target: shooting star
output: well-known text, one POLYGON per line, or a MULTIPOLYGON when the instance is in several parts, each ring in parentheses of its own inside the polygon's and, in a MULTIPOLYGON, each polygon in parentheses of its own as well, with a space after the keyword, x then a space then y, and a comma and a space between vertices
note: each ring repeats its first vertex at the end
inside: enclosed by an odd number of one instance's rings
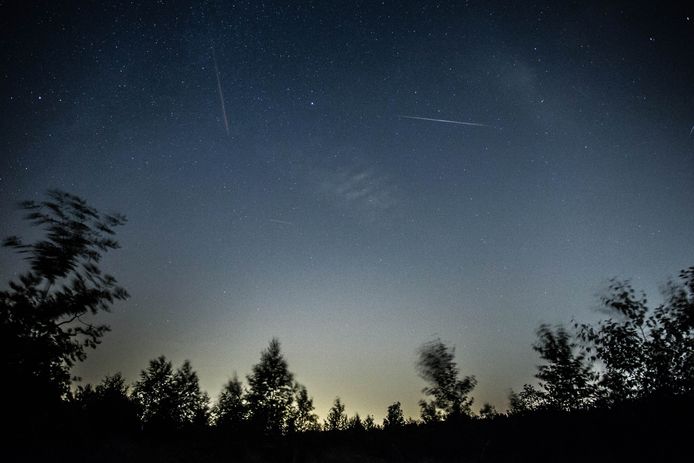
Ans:
POLYGON ((277 219, 268 219, 269 223, 270 222, 287 225, 294 225, 293 222, 286 221, 277 219))
POLYGON ((212 53, 214 66, 217 82, 217 87, 220 100, 222 113, 224 121, 227 137, 230 133, 229 126, 225 105, 221 84, 220 74, 218 68, 214 46, 212 46, 212 53))
POLYGON ((694 127, 693 125, 689 133, 690 138, 692 135, 693 132, 694 134, 694 127))
POLYGON ((456 121, 452 120, 438 119, 422 117, 414 116, 400 115, 397 117, 416 120, 421 120, 435 122, 454 124, 460 125, 482 127, 487 127, 491 128, 500 129, 500 128, 486 124, 472 122, 456 121))

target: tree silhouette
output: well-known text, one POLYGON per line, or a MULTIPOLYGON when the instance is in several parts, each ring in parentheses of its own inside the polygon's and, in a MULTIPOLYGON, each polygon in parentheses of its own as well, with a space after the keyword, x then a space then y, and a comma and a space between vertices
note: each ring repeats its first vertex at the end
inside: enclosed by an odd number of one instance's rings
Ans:
POLYGON ((355 415, 351 418, 349 418, 347 425, 347 429, 354 432, 361 432, 365 430, 365 427, 363 423, 359 414, 355 412, 355 415))
POLYGON ((593 358, 600 361, 603 366, 600 377, 600 385, 603 399, 609 403, 650 396, 671 396, 694 391, 694 266, 680 272, 679 281, 669 282, 664 291, 664 303, 652 310, 648 306, 645 294, 636 292, 628 281, 612 280, 606 296, 601 299, 611 317, 602 321, 595 327, 586 324, 580 325, 580 336, 593 354, 593 358))
POLYGON ((206 426, 209 422, 209 398, 207 394, 200 389, 198 374, 193 370, 189 361, 185 360, 181 367, 174 373, 174 384, 177 401, 177 418, 183 426, 191 425, 200 426, 206 426))
POLYGON ((208 419, 208 396, 200 390, 197 374, 192 369, 190 362, 186 360, 180 368, 174 372, 171 362, 166 360, 165 356, 161 356, 151 361, 147 369, 142 371, 140 380, 133 386, 133 395, 139 406, 141 420, 147 428, 159 431, 173 430, 205 425, 208 419))
POLYGON ((548 407, 564 410, 575 410, 589 406, 594 398, 594 384, 595 376, 591 370, 591 365, 586 361, 585 356, 577 347, 576 343, 571 340, 571 335, 561 326, 554 331, 548 325, 541 325, 537 332, 538 342, 532 347, 546 363, 539 366, 536 376, 540 381, 540 386, 545 392, 548 407))
POLYGON ((174 383, 174 375, 172 363, 162 356, 150 361, 147 369, 141 372, 140 379, 133 385, 133 396, 138 404, 141 422, 147 427, 156 429, 167 428, 175 428, 179 423, 176 415, 177 407, 176 389, 174 383))
POLYGON ((510 392, 511 413, 523 413, 542 408, 569 411, 586 408, 592 405, 596 397, 596 375, 592 370, 592 365, 586 358, 585 354, 564 327, 559 326, 554 330, 544 323, 537 330, 538 341, 533 345, 533 349, 540 354, 540 358, 546 362, 538 366, 538 371, 535 376, 539 381, 539 389, 526 384, 520 393, 510 392))
POLYGON ((649 320, 651 331, 651 343, 655 353, 650 360, 649 377, 655 392, 662 392, 666 394, 686 394, 694 391, 694 266, 679 273, 680 282, 672 281, 664 289, 665 303, 654 310, 653 317, 649 320))
POLYGON ((120 246, 113 238, 115 227, 125 223, 125 218, 117 214, 101 214, 79 197, 57 190, 49 190, 46 200, 41 202, 27 201, 19 205, 26 212, 25 219, 45 233, 45 237, 32 243, 24 243, 17 235, 4 239, 3 246, 15 249, 30 263, 30 270, 20 275, 17 281, 11 281, 8 290, 0 292, 0 345, 4 353, 1 363, 3 374, 12 381, 4 381, 2 396, 12 402, 6 408, 6 413, 12 413, 21 407, 23 416, 27 415, 27 407, 44 408, 51 403, 55 405, 68 393, 71 367, 86 358, 86 348, 94 348, 108 329, 106 325, 93 324, 88 317, 102 311, 108 311, 115 300, 125 300, 128 296, 127 292, 117 284, 115 278, 102 272, 98 265, 103 253, 120 246))
POLYGON ((492 419, 498 416, 499 416, 499 414, 496 409, 492 404, 488 403, 484 403, 480 409, 479 414, 480 418, 483 419, 492 419))
POLYGON ((111 376, 106 376, 95 388, 89 384, 79 387, 74 395, 73 402, 86 417, 90 424, 99 428, 114 432, 126 432, 135 431, 139 422, 136 405, 129 395, 129 388, 121 374, 117 373, 111 376))
POLYGON ((405 421, 403 413, 400 402, 398 401, 388 406, 386 416, 383 421, 383 428, 391 430, 401 428, 405 425, 405 421))
POLYGON ((347 427, 348 418, 345 412, 345 405, 341 401, 340 397, 336 397, 332 406, 325 421, 324 430, 329 431, 338 431, 345 430, 347 427))
POLYGON ((473 401, 468 395, 474 388, 476 384, 475 376, 467 376, 458 380, 459 371, 454 359, 454 348, 449 348, 438 339, 424 344, 419 350, 419 357, 417 363, 417 368, 420 375, 430 385, 423 389, 424 394, 433 396, 432 402, 420 401, 420 408, 422 412, 422 418, 426 421, 432 421, 439 416, 445 419, 458 418, 464 416, 469 416, 471 412, 470 407, 473 401))
POLYGON ((363 425, 365 430, 367 431, 371 431, 379 428, 375 421, 373 416, 369 414, 368 413, 366 417, 363 421, 363 425))
POLYGON ((320 426, 317 415, 313 413, 314 407, 312 398, 308 394, 306 387, 297 383, 295 386, 295 391, 294 404, 291 415, 291 429, 296 432, 315 431, 319 430, 320 426))
POLYGON ((220 428, 229 431, 237 431, 241 429, 247 417, 247 405, 245 402, 242 384, 235 373, 234 376, 224 387, 212 411, 214 419, 215 425, 220 428))
POLYGON ((420 416, 423 423, 427 424, 437 422, 443 419, 442 413, 438 410, 436 406, 435 401, 431 401, 419 400, 420 412, 420 416))
POLYGON ((520 392, 511 391, 509 395, 510 408, 509 413, 513 415, 520 415, 535 411, 546 406, 546 397, 542 392, 530 385, 525 384, 520 392))
POLYGON ((594 357, 602 362, 603 368, 600 383, 605 398, 611 401, 619 401, 639 397, 645 392, 646 361, 647 351, 646 316, 648 309, 645 294, 638 298, 628 282, 613 280, 607 294, 601 299, 608 311, 616 316, 600 322, 597 328, 582 324, 580 334, 582 338, 595 352, 594 357))
POLYGON ((267 349, 262 352, 260 362, 254 366, 251 374, 247 376, 249 387, 247 398, 249 409, 249 418, 253 427, 259 431, 268 434, 281 434, 287 432, 290 416, 294 392, 293 387, 293 374, 289 371, 287 362, 281 353, 279 341, 273 337, 267 349))

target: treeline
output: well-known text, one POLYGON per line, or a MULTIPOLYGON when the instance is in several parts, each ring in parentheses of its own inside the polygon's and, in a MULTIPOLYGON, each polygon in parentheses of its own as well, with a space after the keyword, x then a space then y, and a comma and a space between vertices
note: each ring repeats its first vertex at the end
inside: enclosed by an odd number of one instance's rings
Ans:
MULTIPOLYGON (((498 423, 529 423, 541 429, 546 417, 570 416, 573 423, 590 423, 617 411, 641 409, 646 417, 657 417, 658 404, 690 403, 694 388, 694 267, 682 271, 663 291, 664 301, 655 308, 626 281, 613 280, 602 301, 607 317, 595 325, 573 323, 570 327, 541 325, 533 347, 542 361, 536 373, 537 383, 510 394, 510 410, 501 414, 490 404, 483 404, 476 416, 472 411, 475 376, 461 376, 453 349, 438 339, 420 346, 415 371, 426 381, 418 419, 405 418, 399 401, 388 406, 383 423, 376 423, 372 415, 347 417, 344 404, 338 396, 324 421, 320 423, 307 388, 296 381, 276 339, 272 339, 244 383, 235 376, 225 385, 214 404, 200 387, 198 377, 188 360, 177 368, 163 356, 152 360, 131 385, 119 373, 107 377, 99 384, 72 388, 71 367, 86 357, 87 348, 95 348, 109 327, 94 322, 94 316, 129 296, 111 275, 102 272, 98 265, 103 253, 118 248, 114 228, 126 223, 122 215, 100 213, 80 198, 61 191, 50 191, 45 201, 21 203, 28 220, 44 232, 44 237, 30 244, 17 237, 8 237, 3 244, 24 256, 31 268, 10 282, 8 290, 0 292, 0 338, 2 353, 4 415, 16 433, 87 423, 94 429, 141 434, 177 435, 212 431, 224 436, 278 438, 301 435, 362 435, 402 433, 409 436, 401 445, 426 437, 441 436, 464 428, 469 435, 482 432, 482 443, 494 435, 512 436, 509 426, 498 423), (418 439, 409 433, 419 428, 418 439)), ((486 444, 477 450, 485 453, 486 444)))
MULTIPOLYGON (((136 382, 130 387, 120 373, 104 378, 101 384, 80 386, 65 398, 65 403, 72 413, 85 417, 94 424, 106 428, 135 431, 140 430, 157 433, 176 431, 198 431, 211 427, 232 434, 276 436, 310 431, 373 430, 381 428, 370 414, 363 419, 357 414, 349 419, 345 412, 345 406, 338 396, 322 425, 314 411, 313 401, 306 388, 295 380, 282 353, 278 339, 272 339, 247 378, 248 388, 244 387, 236 375, 224 386, 217 400, 213 403, 199 385, 199 379, 188 360, 176 369, 164 356, 151 360, 136 382)), ((386 429, 403 426, 405 422, 400 402, 390 406, 382 427, 386 429)))
MULTIPOLYGON (((78 386, 75 391, 65 395, 64 402, 70 411, 84 417, 100 427, 133 431, 141 430, 159 433, 184 430, 200 430, 210 427, 232 433, 276 436, 309 431, 371 431, 379 429, 391 430, 418 424, 418 420, 410 418, 406 420, 400 402, 389 405, 382 423, 377 423, 372 415, 361 417, 358 413, 350 417, 345 413, 345 404, 337 397, 322 424, 314 411, 313 399, 309 395, 306 387, 295 381, 281 350, 278 339, 273 338, 248 376, 246 389, 236 375, 224 386, 216 402, 212 403, 207 393, 201 390, 198 376, 187 359, 177 370, 164 356, 151 360, 136 382, 130 386, 120 373, 106 377, 97 385, 78 386)), ((434 398, 430 401, 422 401, 422 424, 472 416, 470 408, 473 399, 466 397, 474 386, 474 378, 470 377, 459 380, 452 350, 438 340, 421 346, 418 366, 420 374, 431 384, 423 391, 434 398)), ((486 418, 494 416, 494 409, 488 404, 480 416, 486 418)))

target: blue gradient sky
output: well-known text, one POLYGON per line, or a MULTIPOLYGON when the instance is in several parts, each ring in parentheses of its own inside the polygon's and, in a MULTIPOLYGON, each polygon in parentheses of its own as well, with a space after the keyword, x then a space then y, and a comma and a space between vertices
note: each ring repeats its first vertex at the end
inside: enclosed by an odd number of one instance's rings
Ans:
MULTIPOLYGON (((611 276, 630 277, 654 299, 660 284, 694 262, 692 199, 694 195, 694 71, 689 44, 694 40, 694 15, 681 9, 630 2, 604 7, 604 2, 509 4, 491 2, 206 2, 82 2, 78 5, 0 5, 2 69, 0 135, 0 230, 3 236, 25 232, 15 201, 38 198, 53 186, 83 196, 99 209, 123 211, 130 221, 118 234, 122 249, 109 255, 103 264, 133 296, 99 318, 113 327, 100 346, 75 372, 90 382, 117 370, 133 381, 149 359, 163 354, 179 363, 190 358, 205 389, 214 397, 234 371, 246 375, 271 337, 278 336, 296 378, 308 387, 322 418, 338 394, 352 413, 383 415, 390 402, 401 401, 406 415, 417 416, 422 384, 413 367, 418 346, 436 336, 455 347, 462 373, 477 376, 476 405, 489 401, 505 409, 509 390, 532 380, 537 359, 531 349, 537 324, 597 319, 598 296, 611 276), (226 134, 212 55, 214 46, 230 131, 226 134), (406 116, 473 122, 494 127, 475 127, 411 119, 406 116)), ((0 253, 0 275, 5 282, 23 267, 6 249, 0 253)))

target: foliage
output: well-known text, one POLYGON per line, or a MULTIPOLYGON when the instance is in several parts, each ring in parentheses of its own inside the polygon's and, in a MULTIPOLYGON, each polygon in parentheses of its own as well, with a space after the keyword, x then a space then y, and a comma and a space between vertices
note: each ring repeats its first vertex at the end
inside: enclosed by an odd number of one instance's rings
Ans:
POLYGON ((388 406, 386 416, 383 421, 383 429, 396 429, 401 428, 405 425, 405 421, 403 413, 400 402, 398 401, 388 406))
POLYGON ((160 431, 164 430, 188 428, 194 425, 200 426, 208 423, 208 396, 200 390, 197 374, 192 369, 190 362, 186 360, 180 368, 174 372, 172 364, 163 355, 158 358, 151 360, 147 369, 142 371, 140 380, 133 386, 133 395, 139 407, 141 421, 146 427, 160 431))
POLYGON ((244 392, 241 382, 235 374, 233 378, 229 380, 223 389, 212 411, 212 415, 214 418, 214 422, 217 427, 227 430, 239 430, 243 425, 247 417, 247 405, 244 398, 244 392))
POLYGON ((120 372, 110 376, 106 376, 95 388, 89 384, 77 388, 72 401, 91 424, 114 431, 133 431, 137 429, 138 419, 136 406, 129 394, 129 388, 120 372))
POLYGON ((200 389, 198 374, 193 370, 189 361, 185 360, 181 367, 177 370, 174 376, 174 386, 176 391, 177 401, 177 417, 183 426, 193 425, 200 426, 206 426, 209 422, 209 398, 206 392, 200 389))
POLYGON ((3 246, 15 249, 29 262, 30 270, 20 275, 17 281, 11 281, 8 290, 0 292, 0 340, 3 353, 2 372, 13 381, 11 385, 3 385, 5 395, 17 403, 44 405, 48 402, 56 403, 69 392, 71 366, 86 358, 86 349, 97 347, 108 326, 92 323, 87 317, 109 309, 116 300, 124 300, 129 296, 112 276, 102 272, 98 265, 104 252, 120 247, 113 237, 115 227, 125 223, 125 218, 117 214, 101 214, 79 197, 57 190, 51 190, 43 202, 25 201, 19 206, 26 211, 25 219, 31 224, 42 229, 46 236, 32 243, 26 243, 16 236, 4 239, 3 246))
POLYGON ((345 430, 347 427, 348 419, 345 410, 345 406, 339 397, 336 397, 325 421, 323 429, 327 431, 338 431, 345 430))
POLYGON ((548 407, 563 410, 574 410, 588 407, 594 398, 594 384, 595 376, 591 370, 591 365, 586 361, 584 353, 580 351, 568 332, 562 327, 557 327, 554 332, 548 325, 541 325, 537 332, 538 342, 532 347, 546 363, 539 366, 536 376, 540 381, 540 386, 544 391, 548 407))
POLYGON ((447 419, 465 416, 469 416, 471 412, 470 408, 473 401, 468 395, 476 385, 476 380, 474 376, 467 376, 461 379, 458 378, 459 372, 457 365, 454 361, 455 348, 450 348, 438 339, 422 346, 419 351, 419 357, 417 367, 420 376, 430 384, 422 390, 426 395, 433 396, 433 401, 428 403, 423 400, 419 402, 422 413, 422 417, 425 422, 434 421, 438 416, 447 419))
POLYGON ((479 414, 480 418, 483 419, 492 419, 498 416, 499 416, 499 414, 496 409, 492 404, 488 403, 484 403, 480 409, 479 414))
POLYGON ((437 422, 442 420, 443 418, 441 411, 437 409, 435 401, 431 401, 419 400, 420 412, 420 416, 423 423, 427 424, 437 422))
POLYGON ((592 365, 586 358, 585 354, 564 328, 560 326, 555 329, 543 324, 537 330, 538 341, 533 345, 533 349, 539 353, 540 357, 545 363, 538 366, 538 371, 535 376, 539 381, 539 389, 526 384, 521 392, 517 394, 511 391, 511 413, 522 413, 542 408, 567 411, 582 409, 591 406, 595 398, 595 384, 596 376, 592 370, 592 365))
POLYGON ((365 430, 368 431, 372 431, 378 429, 378 425, 376 424, 373 416, 369 414, 368 413, 366 417, 363 421, 363 425, 365 430))
POLYGON ((679 281, 670 281, 664 290, 664 303, 652 310, 648 306, 645 294, 637 294, 628 281, 612 280, 606 296, 601 299, 611 317, 602 321, 595 327, 584 324, 580 326, 580 337, 594 353, 593 358, 601 363, 600 387, 603 399, 609 403, 652 396, 672 396, 694 391, 694 266, 680 272, 679 281))
POLYGON ((289 421, 291 417, 294 394, 293 374, 289 371, 287 362, 281 353, 279 341, 273 337, 267 349, 262 352, 260 362, 254 366, 251 374, 247 377, 249 388, 247 399, 249 410, 249 419, 253 427, 259 431, 268 434, 275 435, 287 432, 289 427, 289 421))
POLYGON ((546 404, 546 398, 543 393, 532 386, 527 384, 525 384, 520 392, 511 391, 509 397, 510 406, 509 413, 513 415, 525 414, 543 408, 546 404))
POLYGON ((359 414, 355 412, 355 415, 351 418, 349 418, 347 425, 347 429, 354 432, 361 432, 365 430, 365 427, 363 423, 359 414))
POLYGON ((140 380, 133 385, 133 396, 138 404, 140 417, 143 424, 153 427, 175 427, 178 423, 176 415, 176 392, 174 382, 174 375, 172 363, 162 356, 150 361, 148 368, 141 372, 140 380))
POLYGON ((320 426, 317 415, 313 413, 314 407, 312 398, 308 394, 306 387, 297 383, 295 386, 295 391, 294 404, 291 415, 292 423, 291 429, 296 432, 315 431, 320 430, 320 426))

